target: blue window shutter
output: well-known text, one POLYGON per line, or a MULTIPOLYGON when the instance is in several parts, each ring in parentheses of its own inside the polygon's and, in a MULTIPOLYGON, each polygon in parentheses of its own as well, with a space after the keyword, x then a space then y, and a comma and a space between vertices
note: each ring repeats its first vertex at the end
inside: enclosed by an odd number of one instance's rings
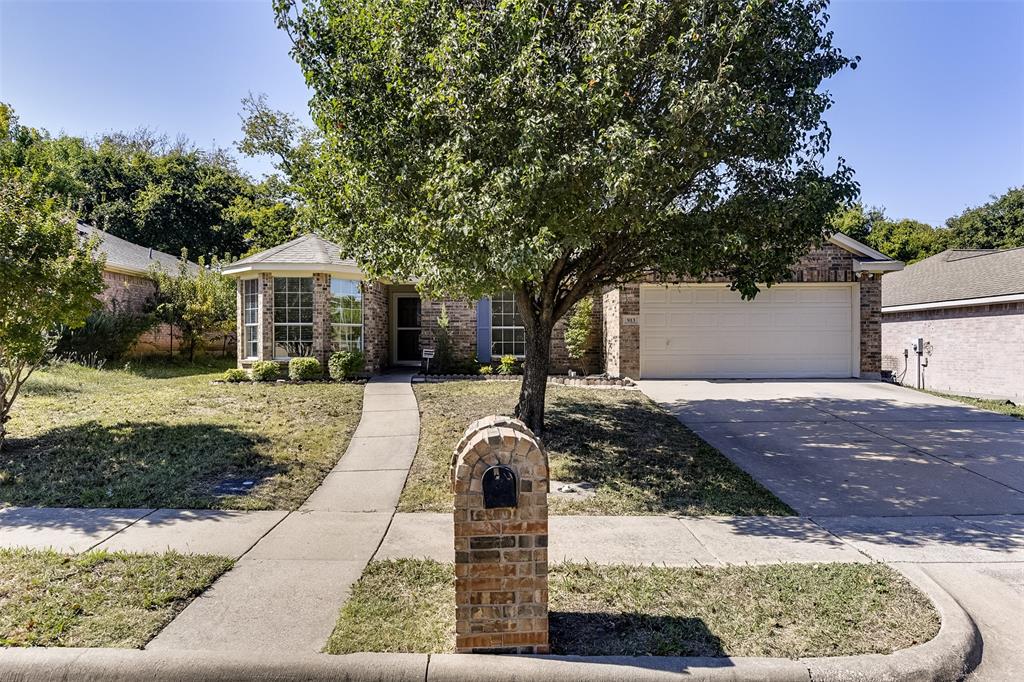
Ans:
POLYGON ((491 363, 491 303, 490 299, 485 297, 479 300, 477 304, 477 358, 480 363, 491 363))

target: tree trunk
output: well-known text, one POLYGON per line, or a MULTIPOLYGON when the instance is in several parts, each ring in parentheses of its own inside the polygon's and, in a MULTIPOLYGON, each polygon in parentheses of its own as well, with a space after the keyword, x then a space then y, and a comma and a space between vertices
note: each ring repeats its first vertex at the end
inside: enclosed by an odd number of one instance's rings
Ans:
POLYGON ((544 416, 545 398, 550 362, 550 349, 553 324, 546 324, 541 320, 525 323, 526 358, 520 396, 515 411, 515 416, 521 420, 537 435, 541 435, 544 427, 544 416))

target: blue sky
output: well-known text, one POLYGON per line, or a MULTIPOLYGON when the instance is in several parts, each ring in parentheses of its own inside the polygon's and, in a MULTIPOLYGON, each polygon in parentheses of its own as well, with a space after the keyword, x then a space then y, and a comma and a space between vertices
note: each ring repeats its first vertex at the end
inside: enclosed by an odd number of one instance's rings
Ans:
MULTIPOLYGON (((827 117, 833 131, 833 151, 855 167, 865 203, 883 206, 892 217, 911 217, 935 224, 1012 186, 1024 185, 1024 1, 834 0, 831 11, 837 44, 848 54, 862 56, 861 68, 843 73, 827 85, 838 101, 827 117)), ((147 126, 171 136, 185 134, 200 146, 231 146, 239 137, 239 101, 250 91, 267 93, 273 106, 304 114, 308 96, 299 70, 289 58, 287 38, 274 27, 270 0, 139 0, 114 2, 30 0, 0 0, 0 99, 12 104, 24 123, 81 136, 147 126)), ((270 168, 266 161, 240 159, 242 167, 255 175, 270 168)))

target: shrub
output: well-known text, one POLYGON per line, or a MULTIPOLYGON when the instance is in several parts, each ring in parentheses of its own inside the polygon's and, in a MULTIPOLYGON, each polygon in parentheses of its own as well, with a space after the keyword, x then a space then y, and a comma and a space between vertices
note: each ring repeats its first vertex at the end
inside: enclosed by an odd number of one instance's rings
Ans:
POLYGON ((249 374, 245 370, 238 368, 231 368, 224 371, 223 380, 227 382, 234 383, 245 382, 250 380, 249 374))
POLYGON ((341 381, 340 380, 351 378, 362 372, 365 363, 362 351, 340 351, 332 354, 329 360, 328 365, 329 373, 332 379, 341 381))
POLYGON ((480 375, 489 375, 493 374, 493 367, 488 364, 487 365, 483 365, 479 367, 478 371, 480 375))
POLYGON ((280 369, 277 363, 273 361, 258 361, 252 364, 251 375, 253 381, 263 382, 276 380, 279 374, 280 369))
POLYGON ((96 310, 87 317, 83 326, 76 329, 62 328, 54 353, 59 357, 81 364, 89 364, 121 360, 135 344, 143 333, 153 327, 156 321, 151 314, 122 311, 115 300, 109 310, 96 310))
POLYGON ((500 358, 499 364, 497 370, 498 374, 503 375, 509 375, 518 374, 520 371, 519 363, 515 356, 511 355, 505 355, 500 358))
POLYGON ((581 300, 574 305, 565 331, 564 337, 567 354, 570 360, 576 363, 582 373, 586 374, 587 369, 584 365, 583 361, 587 348, 587 343, 591 333, 593 305, 593 299, 588 297, 581 300))
POLYGON ((313 357, 297 357, 290 360, 288 366, 288 375, 290 380, 297 381, 305 381, 317 379, 322 376, 322 369, 319 360, 313 357))
POLYGON ((449 327, 449 320, 445 304, 442 302, 440 311, 437 321, 437 329, 435 333, 435 354, 431 363, 435 372, 443 374, 450 373, 457 369, 454 354, 449 327))

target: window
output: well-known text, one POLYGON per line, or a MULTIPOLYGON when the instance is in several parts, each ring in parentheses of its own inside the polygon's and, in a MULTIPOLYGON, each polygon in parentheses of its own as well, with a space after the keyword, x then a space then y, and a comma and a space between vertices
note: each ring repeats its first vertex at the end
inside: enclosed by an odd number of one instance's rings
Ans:
POLYGON ((362 292, 359 281, 331 278, 331 291, 330 312, 332 328, 332 346, 335 351, 355 351, 362 350, 363 324, 362 292))
POLYGON ((505 291, 491 297, 491 331, 492 343, 491 354, 495 357, 506 355, 513 355, 519 357, 525 357, 525 332, 520 314, 517 308, 514 293, 510 291, 505 291))
POLYGON ((281 359, 311 355, 313 338, 313 293, 312 278, 294 277, 274 277, 274 357, 281 359))
POLYGON ((258 279, 248 279, 243 281, 243 323, 244 327, 243 350, 246 358, 259 358, 259 306, 258 279))

